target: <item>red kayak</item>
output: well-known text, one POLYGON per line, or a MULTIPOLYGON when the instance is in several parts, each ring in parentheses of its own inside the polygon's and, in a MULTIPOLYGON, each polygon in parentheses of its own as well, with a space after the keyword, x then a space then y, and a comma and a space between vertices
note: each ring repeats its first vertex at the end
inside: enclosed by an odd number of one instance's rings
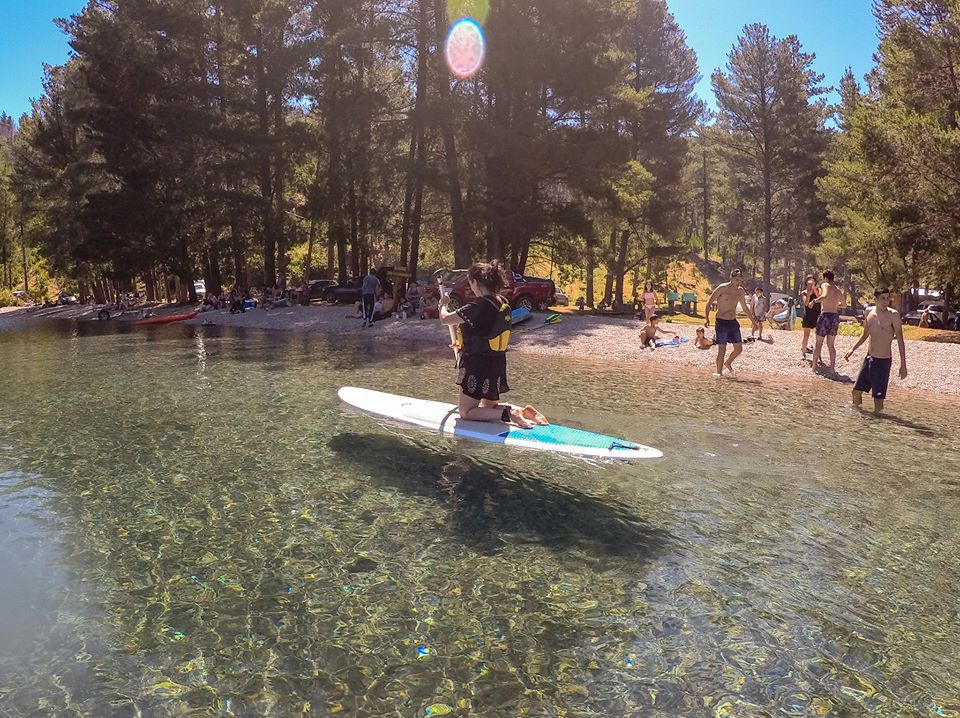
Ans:
POLYGON ((163 324, 182 321, 191 319, 199 314, 198 310, 194 312, 183 314, 153 317, 135 321, 134 324, 139 325, 144 325, 163 324))

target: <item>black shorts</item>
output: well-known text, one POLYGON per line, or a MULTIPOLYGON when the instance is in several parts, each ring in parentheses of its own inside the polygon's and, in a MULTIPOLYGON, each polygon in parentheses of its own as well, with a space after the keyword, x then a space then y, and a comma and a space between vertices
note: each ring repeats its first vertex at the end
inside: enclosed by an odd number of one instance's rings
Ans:
POLYGON ((475 354, 462 354, 457 382, 465 395, 478 400, 483 399, 499 401, 501 394, 509 391, 506 374, 506 352, 484 352, 475 354))
POLYGON ((817 323, 820 313, 820 311, 816 311, 809 309, 807 309, 804 314, 802 321, 802 327, 809 329, 816 329, 817 323))
POLYGON ((738 321, 717 318, 715 322, 716 338, 715 343, 719 345, 728 344, 742 344, 741 328, 738 321))
POLYGON ((892 358, 875 358, 868 355, 864 361, 854 388, 855 391, 868 392, 876 399, 884 399, 886 395, 892 363, 892 358))

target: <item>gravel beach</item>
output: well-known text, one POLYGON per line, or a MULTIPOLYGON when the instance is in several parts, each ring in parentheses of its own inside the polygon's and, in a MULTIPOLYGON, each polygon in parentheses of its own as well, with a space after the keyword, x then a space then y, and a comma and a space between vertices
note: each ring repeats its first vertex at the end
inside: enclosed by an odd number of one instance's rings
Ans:
MULTIPOLYGON (((511 341, 511 350, 527 353, 629 363, 641 371, 644 364, 652 363, 687 366, 696 371, 714 373, 716 350, 699 351, 693 345, 696 326, 665 321, 660 324, 666 332, 690 340, 675 348, 642 349, 638 337, 641 323, 633 318, 572 314, 564 314, 559 323, 531 331, 546 316, 538 313, 511 341)), ((197 325, 207 324, 273 330, 319 332, 329 335, 367 334, 385 342, 401 339, 440 345, 448 341, 447 330, 435 320, 390 318, 364 330, 349 305, 315 306, 269 310, 258 309, 232 315, 225 311, 204 312, 186 323, 197 325)), ((765 341, 748 343, 734 365, 738 375, 790 376, 811 381, 812 386, 829 381, 853 385, 865 353, 865 346, 861 348, 849 363, 843 362, 843 355, 855 344, 856 338, 839 336, 836 343, 838 352, 837 373, 831 376, 814 375, 808 362, 802 361, 800 351, 801 331, 765 331, 765 341)), ((960 395, 960 344, 907 340, 908 375, 902 382, 897 377, 899 366, 896 349, 891 378, 891 390, 906 390, 943 395, 960 395)), ((97 309, 93 307, 57 307, 46 309, 0 309, 0 331, 26 328, 45 318, 96 320, 97 309)), ((155 310, 157 314, 175 314, 184 312, 183 307, 165 307, 155 310)), ((129 313, 112 321, 133 321, 137 314, 129 313)))

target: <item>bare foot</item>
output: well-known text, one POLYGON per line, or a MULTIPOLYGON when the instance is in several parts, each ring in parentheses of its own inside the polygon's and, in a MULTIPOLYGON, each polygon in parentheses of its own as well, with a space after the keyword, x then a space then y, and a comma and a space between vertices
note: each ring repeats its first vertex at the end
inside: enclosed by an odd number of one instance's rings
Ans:
POLYGON ((724 363, 724 368, 726 368, 731 375, 734 374, 734 370, 731 364, 729 363, 724 363))
POLYGON ((524 418, 538 425, 549 425, 549 422, 544 415, 531 405, 527 405, 522 409, 521 413, 524 418))
POLYGON ((525 418, 523 414, 523 410, 513 406, 510 411, 511 420, 517 427, 524 429, 530 429, 536 425, 525 418))

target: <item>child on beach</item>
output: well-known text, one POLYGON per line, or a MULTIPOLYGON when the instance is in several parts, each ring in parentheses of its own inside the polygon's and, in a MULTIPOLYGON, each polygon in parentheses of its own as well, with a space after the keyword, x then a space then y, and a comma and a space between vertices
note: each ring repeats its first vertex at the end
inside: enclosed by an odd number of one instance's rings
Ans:
POLYGON ((641 329, 640 336, 643 348, 647 348, 656 349, 656 338, 658 333, 668 336, 672 336, 670 334, 659 327, 659 322, 660 316, 653 314, 648 317, 648 323, 641 329))
POLYGON ((461 418, 473 421, 512 423, 526 429, 549 423, 543 415, 532 406, 519 407, 500 403, 500 395, 509 391, 506 373, 506 353, 510 337, 511 311, 509 303, 498 293, 505 283, 502 267, 498 260, 488 263, 473 264, 468 271, 468 283, 478 299, 453 311, 449 309, 449 294, 442 293, 440 303, 440 322, 456 329, 456 342, 459 358, 458 365, 459 371, 457 383, 460 387, 459 412, 461 418))
POLYGON ((861 408, 863 392, 870 391, 874 399, 874 410, 878 413, 883 410, 892 362, 892 343, 895 338, 898 342, 900 357, 899 377, 905 380, 907 373, 905 346, 899 312, 889 307, 890 293, 886 288, 877 288, 875 291, 876 307, 868 312, 864 320, 863 331, 858 341, 845 357, 846 362, 862 344, 869 339, 868 352, 853 390, 853 405, 861 408))
POLYGON ((694 346, 700 350, 705 350, 715 346, 714 340, 706 337, 705 334, 705 329, 699 326, 696 330, 696 337, 694 341, 694 346))

